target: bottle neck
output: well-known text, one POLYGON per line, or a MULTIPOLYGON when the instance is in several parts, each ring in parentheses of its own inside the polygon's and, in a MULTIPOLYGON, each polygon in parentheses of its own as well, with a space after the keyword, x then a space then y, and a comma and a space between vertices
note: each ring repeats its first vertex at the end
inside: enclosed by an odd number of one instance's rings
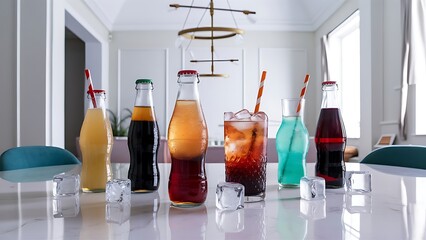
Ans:
POLYGON ((153 101, 152 92, 153 88, 151 84, 137 84, 136 87, 137 92, 135 101, 134 106, 138 106, 153 107, 153 101))
POLYGON ((199 80, 197 76, 195 75, 183 75, 179 77, 178 81, 179 87, 179 91, 177 96, 177 100, 194 100, 198 101, 199 99, 199 95, 198 86, 199 80))
POLYGON ((305 99, 295 98, 292 98, 288 99, 282 99, 282 117, 290 118, 291 117, 298 118, 303 122, 304 111, 305 99), (299 105, 300 103, 300 107, 299 105))
POLYGON ((92 98, 90 94, 87 95, 87 97, 89 101, 89 109, 101 109, 105 110, 106 108, 105 98, 106 99, 105 93, 94 93, 96 103, 96 106, 95 107, 92 98))
POLYGON ((321 108, 340 108, 339 99, 337 89, 338 91, 337 85, 333 84, 334 85, 325 85, 322 87, 323 93, 321 108))

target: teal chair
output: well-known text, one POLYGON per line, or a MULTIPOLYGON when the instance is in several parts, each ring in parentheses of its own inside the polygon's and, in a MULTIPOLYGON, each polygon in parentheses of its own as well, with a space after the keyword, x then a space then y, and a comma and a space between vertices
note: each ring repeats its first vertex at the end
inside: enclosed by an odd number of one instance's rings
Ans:
POLYGON ((379 148, 373 151, 366 156, 360 163, 372 164, 385 165, 412 168, 422 169, 426 169, 426 146, 412 145, 394 145, 390 146, 379 148))
POLYGON ((2 153, 0 157, 0 171, 16 170, 21 169, 33 168, 38 167, 45 167, 50 166, 61 165, 80 164, 80 162, 73 154, 66 150, 61 148, 50 146, 24 146, 22 147, 17 147, 9 149, 2 153))

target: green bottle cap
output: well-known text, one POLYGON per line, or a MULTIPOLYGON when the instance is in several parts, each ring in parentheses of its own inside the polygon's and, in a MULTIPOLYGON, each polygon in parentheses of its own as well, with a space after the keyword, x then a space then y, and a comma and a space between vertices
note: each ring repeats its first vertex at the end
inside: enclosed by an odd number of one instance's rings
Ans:
POLYGON ((139 84, 148 84, 152 83, 151 79, 139 79, 134 83, 139 84))

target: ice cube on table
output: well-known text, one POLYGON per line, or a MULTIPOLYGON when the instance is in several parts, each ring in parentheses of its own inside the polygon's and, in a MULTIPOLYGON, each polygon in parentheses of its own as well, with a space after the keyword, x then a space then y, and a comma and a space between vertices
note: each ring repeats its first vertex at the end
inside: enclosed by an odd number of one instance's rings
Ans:
POLYGON ((60 173, 62 174, 58 174, 53 177, 53 195, 54 197, 63 196, 74 196, 79 194, 80 188, 80 175, 77 173, 60 173))
POLYGON ((367 171, 346 171, 345 174, 345 188, 346 192, 353 193, 367 193, 371 192, 371 174, 367 171))
POLYGON ((106 215, 105 213, 106 222, 111 223, 119 224, 120 225, 124 223, 130 219, 130 208, 131 210, 130 202, 113 202, 115 203, 108 202, 106 205, 106 215))
POLYGON ((106 185, 106 201, 107 203, 111 203, 118 202, 118 203, 122 202, 126 202, 130 203, 131 192, 130 185, 130 180, 128 179, 114 179, 109 181, 108 181, 106 185))
POLYGON ((52 200, 52 203, 53 207, 52 206, 53 213, 53 217, 56 218, 76 217, 78 214, 80 210, 80 206, 79 195, 74 195, 76 196, 65 196, 57 197, 52 200))
POLYGON ((300 195, 302 199, 309 200, 319 200, 324 199, 326 198, 325 191, 325 182, 324 178, 318 177, 311 177, 305 176, 301 178, 300 183, 300 195))
POLYGON ((244 187, 242 184, 230 182, 221 182, 217 184, 216 193, 216 207, 221 210, 236 210, 244 207, 244 187))

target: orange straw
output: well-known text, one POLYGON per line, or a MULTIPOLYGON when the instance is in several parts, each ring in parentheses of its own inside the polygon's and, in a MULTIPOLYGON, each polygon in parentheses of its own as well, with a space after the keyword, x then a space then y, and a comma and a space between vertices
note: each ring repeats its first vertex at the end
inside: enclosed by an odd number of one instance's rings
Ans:
POLYGON ((308 75, 307 73, 304 80, 304 86, 301 91, 300 95, 300 99, 297 107, 297 113, 299 113, 301 109, 301 104, 302 98, 303 100, 306 93, 306 91, 310 77, 309 73, 308 75))
POLYGON ((98 108, 97 107, 96 101, 93 89, 93 85, 91 77, 90 70, 86 68, 85 71, 85 75, 87 79, 89 82, 88 91, 91 97, 92 103, 94 108, 98 108))
POLYGON ((263 93, 264 83, 264 82, 266 78, 266 71, 263 71, 262 74, 260 83, 258 91, 257 99, 255 107, 254 113, 257 113, 259 111, 261 99, 263 93))

